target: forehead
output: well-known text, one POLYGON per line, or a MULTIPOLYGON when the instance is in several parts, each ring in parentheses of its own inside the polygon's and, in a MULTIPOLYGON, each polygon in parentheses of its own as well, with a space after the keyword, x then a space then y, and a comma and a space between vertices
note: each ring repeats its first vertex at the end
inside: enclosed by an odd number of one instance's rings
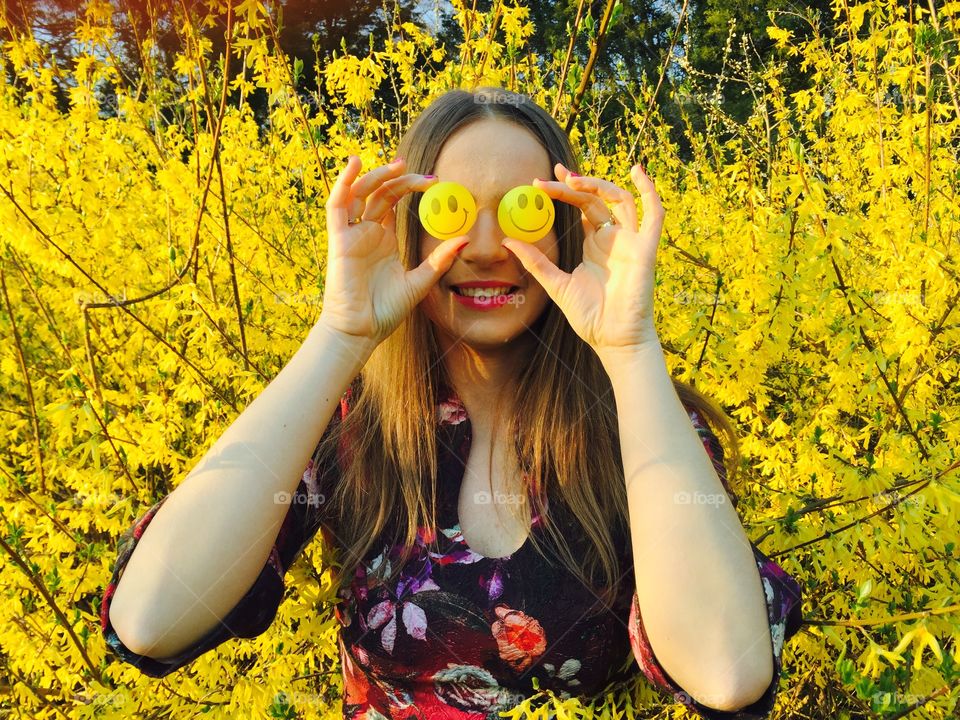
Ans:
POLYGON ((454 132, 443 145, 433 170, 440 180, 458 182, 466 187, 480 206, 497 204, 506 192, 519 185, 531 184, 535 177, 550 179, 554 176, 548 153, 534 134, 518 124, 504 120, 483 119, 470 124, 454 132))

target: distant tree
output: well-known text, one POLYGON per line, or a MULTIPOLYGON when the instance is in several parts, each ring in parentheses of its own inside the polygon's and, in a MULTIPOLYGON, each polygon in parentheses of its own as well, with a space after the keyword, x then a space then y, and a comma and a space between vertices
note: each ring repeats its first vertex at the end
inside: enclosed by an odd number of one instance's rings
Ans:
MULTIPOLYGON (((603 41, 591 75, 591 88, 603 89, 612 99, 636 92, 640 82, 655 85, 676 24, 674 14, 660 2, 653 0, 620 0, 621 8, 603 41)), ((535 31, 527 40, 529 49, 542 59, 547 59, 553 55, 565 56, 572 36, 574 40, 571 65, 585 66, 590 52, 589 34, 590 17, 596 33, 607 4, 607 0, 525 0, 535 31)), ((463 42, 463 33, 450 12, 446 12, 438 20, 438 33, 442 41, 455 45, 463 42)), ((622 118, 622 107, 615 101, 604 106, 600 121, 604 126, 622 118)), ((665 93, 660 97, 661 109, 674 126, 679 124, 679 116, 671 111, 669 96, 665 93)), ((492 0, 477 0, 471 7, 483 12, 489 12, 493 5, 492 0)), ((546 82, 560 82, 560 77, 547 77, 546 82)), ((557 119, 562 124, 567 120, 562 111, 557 119)))
MULTIPOLYGON (((680 103, 696 129, 703 130, 707 121, 706 96, 712 93, 723 75, 717 109, 738 123, 752 112, 754 99, 742 81, 744 47, 754 69, 773 60, 776 45, 766 32, 772 14, 799 39, 811 36, 812 30, 805 17, 811 18, 824 36, 832 36, 834 21, 830 0, 799 3, 792 0, 691 0, 681 28, 685 34, 677 44, 656 100, 658 109, 673 129, 677 143, 686 143, 680 103), (682 52, 691 71, 688 77, 675 60, 682 52)), ((325 92, 316 68, 335 53, 366 54, 371 44, 382 46, 394 19, 426 25, 447 48, 457 48, 463 41, 462 30, 454 19, 450 2, 358 0, 352 3, 308 0, 265 0, 279 21, 279 48, 302 68, 298 90, 325 103, 325 92)), ((601 43, 588 88, 604 92, 612 101, 604 106, 600 122, 605 125, 623 117, 617 97, 632 105, 641 83, 655 86, 663 70, 683 3, 651 0, 620 0, 616 19, 601 43)), ((117 40, 113 49, 122 80, 128 91, 144 87, 140 82, 145 62, 141 54, 143 38, 151 37, 156 44, 154 58, 160 72, 171 73, 174 59, 185 43, 181 34, 183 6, 197 19, 207 14, 205 1, 149 2, 111 0, 117 40)), ((524 0, 535 28, 527 48, 545 61, 555 54, 564 57, 573 37, 571 65, 583 67, 590 53, 590 35, 598 28, 608 0, 524 0)), ((15 27, 44 41, 58 62, 68 68, 79 51, 72 34, 88 0, 3 0, 8 18, 15 27)), ((225 17, 202 30, 216 58, 224 52, 225 17)), ((807 85, 810 72, 801 70, 797 59, 778 58, 798 65, 784 75, 787 93, 807 85)), ((258 121, 265 122, 268 110, 266 93, 261 88, 248 97, 258 121)), ((66 77, 57 79, 56 96, 62 110, 69 103, 66 77)), ((377 92, 377 102, 391 115, 392 94, 386 84, 377 92)), ((104 113, 114 112, 116 87, 102 89, 104 113)), ((494 0, 475 0, 471 8, 490 13, 494 0)), ((568 101, 573 93, 569 76, 565 82, 568 101)), ((547 82, 560 83, 560 77, 547 77, 547 82)))
MULTIPOLYGON (((687 58, 691 66, 698 72, 696 85, 714 90, 722 73, 726 79, 720 84, 719 106, 722 112, 738 122, 744 121, 752 113, 754 100, 743 80, 746 72, 744 54, 755 72, 775 57, 775 43, 765 31, 773 23, 772 16, 778 26, 790 29, 798 40, 813 37, 813 27, 803 18, 811 18, 822 36, 833 36, 834 22, 831 0, 817 0, 801 3, 790 0, 704 0, 690 4, 689 32, 687 58), (699 72, 713 79, 710 85, 699 72)), ((791 66, 783 78, 785 91, 789 93, 809 85, 809 72, 801 69, 799 58, 778 58, 791 66)), ((698 121, 703 122, 702 114, 694 113, 698 121)))
MULTIPOLYGON (((266 1, 280 19, 279 42, 281 51, 302 63, 301 91, 307 93, 317 91, 316 63, 334 52, 366 53, 371 39, 379 45, 389 33, 383 10, 383 0, 355 0, 351 3, 304 0, 282 0, 278 3, 266 1)), ((204 17, 207 12, 204 0, 147 3, 130 0, 110 0, 114 9, 113 22, 117 34, 116 59, 127 88, 136 88, 145 62, 141 54, 142 40, 150 36, 156 44, 155 57, 161 69, 170 72, 175 56, 185 46, 180 30, 184 5, 195 19, 204 17)), ((47 44, 59 63, 68 67, 81 50, 75 42, 74 32, 87 4, 87 0, 3 0, 11 24, 19 31, 30 33, 47 44)), ((221 17, 211 26, 204 27, 202 32, 211 43, 213 58, 223 54, 225 47, 225 18, 221 17)), ((415 1, 399 0, 390 7, 402 21, 416 20, 415 1)), ((266 95, 261 90, 249 98, 255 112, 260 118, 266 114, 266 95)), ((57 84, 58 103, 64 110, 69 102, 64 80, 57 84)), ((111 88, 105 90, 106 112, 110 112, 111 88)))

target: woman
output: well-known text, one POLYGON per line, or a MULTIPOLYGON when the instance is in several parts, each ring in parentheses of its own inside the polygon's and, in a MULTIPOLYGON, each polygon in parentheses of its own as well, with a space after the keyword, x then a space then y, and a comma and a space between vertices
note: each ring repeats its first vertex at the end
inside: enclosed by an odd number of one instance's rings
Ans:
POLYGON ((578 176, 570 141, 548 113, 527 98, 495 87, 473 93, 454 89, 435 100, 411 126, 398 147, 399 159, 359 176, 360 161, 351 155, 327 199, 328 263, 321 318, 295 357, 233 424, 175 492, 155 505, 125 535, 101 612, 103 635, 119 657, 160 678, 231 637, 253 637, 270 626, 282 597, 284 573, 319 529, 327 547, 340 550, 338 606, 345 717, 488 718, 533 694, 533 678, 562 697, 591 696, 640 672, 703 717, 750 717, 769 713, 776 693, 783 641, 800 627, 800 588, 746 539, 727 488, 722 449, 706 418, 734 439, 729 423, 704 396, 669 377, 653 321, 654 264, 664 213, 653 183, 638 165, 630 175, 643 203, 639 224, 634 194, 604 179, 578 176), (532 243, 508 237, 497 218, 500 201, 509 190, 527 184, 540 189, 554 202, 555 218, 550 232, 532 243), (420 211, 422 193, 441 180, 460 184, 476 203, 475 221, 466 233, 441 241, 436 228, 464 211, 453 195, 420 211), (214 548, 195 557, 174 560, 187 535, 193 547, 214 548), (498 298, 475 298, 470 283, 500 286, 498 298))

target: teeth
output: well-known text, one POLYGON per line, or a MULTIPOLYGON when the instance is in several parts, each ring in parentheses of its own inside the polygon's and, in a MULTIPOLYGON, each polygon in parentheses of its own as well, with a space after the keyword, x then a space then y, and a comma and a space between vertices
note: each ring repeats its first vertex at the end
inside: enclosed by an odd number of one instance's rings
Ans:
POLYGON ((509 292, 510 288, 505 287, 503 288, 458 288, 459 293, 465 296, 474 297, 488 298, 505 295, 509 292))

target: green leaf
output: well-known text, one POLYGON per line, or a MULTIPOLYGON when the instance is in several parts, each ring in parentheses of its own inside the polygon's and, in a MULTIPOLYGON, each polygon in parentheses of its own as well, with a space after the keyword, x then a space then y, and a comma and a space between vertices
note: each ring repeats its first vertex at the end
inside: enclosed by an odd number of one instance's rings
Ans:
POLYGON ((802 162, 804 155, 804 149, 801 140, 798 138, 790 138, 788 144, 789 150, 798 162, 802 162))
POLYGON ((854 662, 848 658, 839 658, 836 664, 836 668, 840 677, 842 682, 846 685, 852 684, 854 677, 854 662))
POLYGON ((828 626, 823 626, 823 634, 839 649, 845 653, 846 648, 846 644, 840 637, 836 630, 832 627, 828 626))
POLYGON ((293 83, 295 87, 299 85, 299 83, 303 76, 303 69, 304 65, 301 58, 295 58, 293 65, 293 83))
POLYGON ((862 677, 857 683, 855 687, 856 691, 861 699, 869 699, 872 695, 874 691, 874 684, 871 678, 867 677, 862 677))
POLYGON ((622 15, 623 9, 620 0, 617 0, 612 10, 608 26, 608 31, 614 27, 622 15))

